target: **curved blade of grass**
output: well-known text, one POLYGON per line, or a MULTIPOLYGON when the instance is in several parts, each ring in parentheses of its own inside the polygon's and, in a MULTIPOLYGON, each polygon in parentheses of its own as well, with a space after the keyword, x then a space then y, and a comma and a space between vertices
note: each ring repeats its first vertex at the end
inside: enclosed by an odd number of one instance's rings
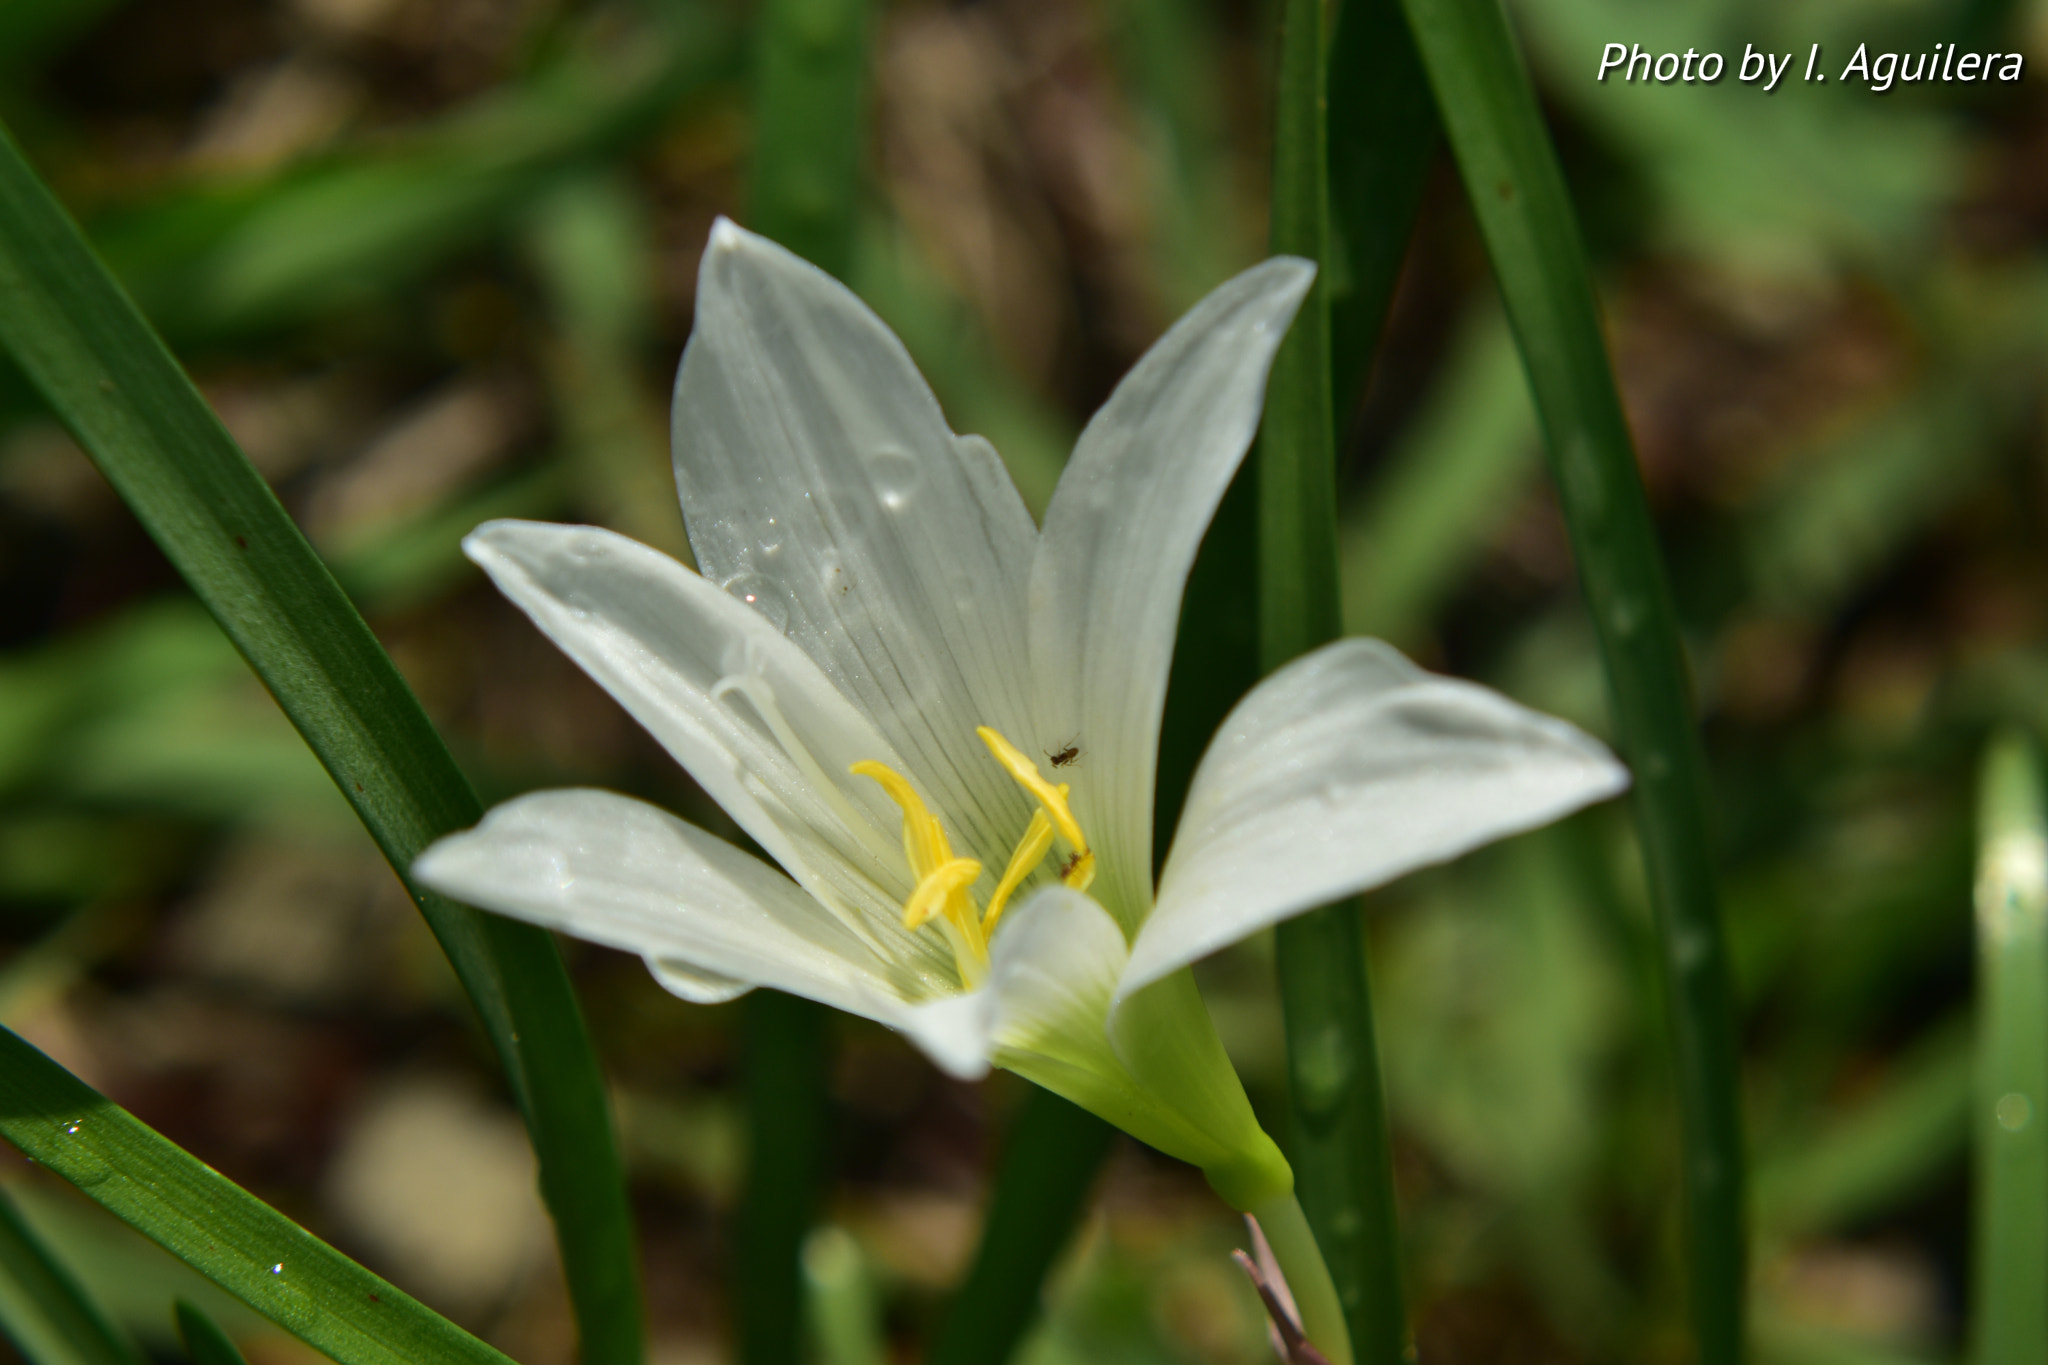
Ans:
POLYGON ((0 1136, 285 1330, 345 1365, 512 1365, 502 1355, 366 1270, 150 1129, 6 1028, 0 1028, 0 1136))
POLYGON ((1691 1305, 1701 1365, 1729 1365, 1740 1358, 1744 1333, 1743 1155, 1731 997, 1706 814, 1700 753, 1677 623, 1629 434, 1607 358, 1588 264, 1560 166, 1499 0, 1402 0, 1526 365, 1582 586, 1598 635, 1624 757, 1634 773, 1636 817, 1652 893, 1680 1106, 1691 1305))
MULTIPOLYGON (((1268 672, 1340 634, 1328 267, 1330 259, 1324 36, 1327 16, 1320 0, 1288 0, 1282 16, 1272 211, 1272 247, 1316 261, 1320 272, 1277 355, 1269 381, 1257 463, 1260 663, 1268 672)), ((1363 1365, 1400 1365, 1406 1338, 1390 1155, 1365 960, 1361 906, 1350 902, 1314 910, 1279 925, 1276 942, 1288 1057, 1290 1116, 1288 1146, 1300 1202, 1335 1283, 1356 1360, 1363 1365)), ((1317 1343, 1338 1360, 1337 1342, 1317 1343)))
POLYGON ((33 1365, 140 1365, 141 1357, 31 1229, 6 1195, 0 1192, 0 1328, 33 1365))
MULTIPOLYGON (((761 7, 754 95, 755 147, 749 209, 754 227, 843 281, 851 274, 866 125, 864 113, 868 18, 866 0, 769 0, 761 7)), ((736 1305, 739 1358, 746 1365, 799 1365, 805 1354, 805 1290, 801 1256, 826 1177, 827 1078, 825 1009, 809 1000, 758 989, 743 1002, 745 1091, 749 1111, 747 1177, 739 1218, 736 1305)))
POLYGON ((410 863, 432 839, 480 819, 480 804, 403 679, 278 501, 6 135, 0 129, 0 340, 259 675, 334 779, 425 915, 480 1014, 527 1120, 590 1365, 636 1365, 641 1354, 642 1318, 631 1222, 599 1068, 563 965, 547 932, 456 905, 411 883, 410 863))
POLYGON ((245 1358, 229 1337, 198 1307, 181 1298, 174 1302, 174 1315, 180 1338, 193 1365, 247 1365, 245 1358))
POLYGON ((1986 758, 1981 782, 1976 910, 1979 967, 1975 1090, 1972 1119, 1976 1143, 1971 1333, 1973 1359, 1985 1365, 2048 1359, 2048 800, 2038 748, 2026 737, 2008 733, 1996 738, 1986 758))
POLYGON ((1054 1094, 1033 1085, 1010 1128, 981 1239, 966 1280, 948 1307, 928 1359, 928 1365, 999 1365, 1010 1359, 1041 1308, 1043 1283, 1060 1251, 1067 1245, 1116 1132, 1109 1124, 1054 1094))

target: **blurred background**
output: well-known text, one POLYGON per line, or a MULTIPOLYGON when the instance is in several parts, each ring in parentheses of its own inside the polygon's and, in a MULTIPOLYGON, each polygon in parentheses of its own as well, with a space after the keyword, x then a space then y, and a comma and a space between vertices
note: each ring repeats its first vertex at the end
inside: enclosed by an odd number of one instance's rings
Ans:
MULTIPOLYGON (((1614 355, 1693 648, 1726 868, 1752 1142, 1758 1359, 1878 1364, 1956 1358, 1964 1298, 1973 772, 1992 725, 2048 726, 2048 480, 2041 399, 2048 370, 2048 5, 2035 0, 1525 0, 1513 7, 1600 270, 1614 355), (1677 51, 1917 49, 1956 39, 2036 66, 2019 85, 1628 87, 1592 79, 1606 41, 1677 51)), ((751 10, 711 0, 0 0, 0 113, 367 613, 488 801, 549 784, 605 784, 723 827, 686 777, 460 559, 458 536, 491 515, 591 520, 686 555, 666 462, 665 403, 711 218, 746 206, 751 10)), ((0 1018, 180 1144, 528 1365, 568 1361, 573 1334, 520 1123, 440 952, 318 765, 83 456, 0 361, 0 1018)), ((990 436, 1040 510, 1075 430, 1147 343, 1203 291, 1262 254, 1271 6, 1239 0, 904 0, 872 21, 871 136, 854 286, 904 336, 957 428, 990 436)), ((1376 894, 1371 948, 1416 1335, 1427 1364, 1682 1360, 1683 1308, 1674 1259, 1675 1142, 1638 865, 1623 809, 1605 808, 1376 894)), ((1454 172, 1439 156, 1380 354, 1342 448, 1346 624, 1604 733, 1602 688, 1520 372, 1454 172)), ((1020 1084, 955 1085, 879 1028, 834 1020, 831 1194, 807 1261, 828 1365, 912 1361, 974 1245, 988 1170, 1020 1084)), ((727 1359, 725 1264, 743 1140, 732 1012, 666 997, 634 959, 564 942, 611 1077, 640 1220, 657 1365, 727 1359)), ((1194 1172, 1122 1141, 1061 1270, 1027 1360, 1219 1365, 1266 1359, 1256 1303, 1224 1256, 1237 1230, 1194 1172)), ((0 1157, 3 1186, 117 1316, 169 1353, 173 1291, 205 1302, 260 1364, 308 1355, 16 1155, 0 1157)), ((1267 941, 1204 964, 1206 994, 1258 1103, 1277 1115, 1284 1073, 1267 941)))

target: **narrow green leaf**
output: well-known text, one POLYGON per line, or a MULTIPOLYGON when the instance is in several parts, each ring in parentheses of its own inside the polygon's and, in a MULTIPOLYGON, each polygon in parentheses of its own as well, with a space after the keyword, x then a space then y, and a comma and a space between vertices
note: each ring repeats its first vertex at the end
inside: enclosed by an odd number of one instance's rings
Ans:
MULTIPOLYGON (((1335 1360, 1353 1352, 1361 1365, 1398 1365, 1405 1357, 1406 1333, 1384 1097, 1366 973, 1361 905, 1351 902, 1310 911, 1278 926, 1276 947, 1287 1044, 1290 1099, 1288 1145, 1300 1202, 1334 1281, 1350 1342, 1318 1342, 1335 1360)), ((1288 0, 1282 18, 1272 206, 1272 248, 1316 261, 1320 273, 1278 354, 1269 383, 1257 462, 1260 657, 1269 672, 1340 633, 1328 268, 1330 264, 1325 44, 1326 8, 1319 0, 1288 0)))
POLYGON ((1033 1086, 1009 1131, 980 1243, 966 1280, 948 1308, 928 1358, 929 1365, 999 1365, 1010 1358, 1041 1309, 1044 1281, 1060 1251, 1066 1246, 1116 1132, 1107 1123, 1056 1095, 1033 1086))
POLYGON ((135 1119, 10 1031, 0 1027, 0 1135, 288 1332, 347 1365, 511 1365, 507 1358, 347 1258, 135 1119))
POLYGON ((1329 285, 1336 429, 1341 434, 1363 392, 1407 250, 1441 133, 1429 87, 1397 0, 1347 0, 1340 8, 1329 54, 1328 127, 1329 191, 1334 251, 1329 285))
POLYGON ((814 1230, 805 1242, 803 1261, 815 1353, 821 1365, 888 1365, 889 1353, 878 1288, 858 1242, 842 1228, 828 1225, 814 1230))
POLYGON ((140 1365, 140 1357, 23 1219, 10 1198, 0 1192, 0 1328, 33 1365, 140 1365))
POLYGON ((245 1358, 226 1333, 195 1305, 181 1298, 174 1302, 174 1314, 180 1338, 193 1365, 247 1365, 245 1358))
POLYGON ((1997 737, 1986 759, 1981 783, 1976 911, 1979 967, 1975 1089, 1972 1120, 1976 1142, 1972 1338, 1972 1358, 1984 1365, 2048 1360, 2048 802, 2039 749, 2030 738, 2010 733, 1997 737))
POLYGON ((1539 477, 1535 416, 1529 402, 1526 378, 1504 319, 1490 303, 1464 325, 1432 391, 1424 399, 1339 530, 1346 633, 1376 636, 1408 649, 1426 636, 1438 608, 1493 543, 1492 532, 1511 516, 1522 494, 1539 477))
POLYGON ((1564 179, 1500 0, 1402 0, 1485 243, 1529 377, 1581 581, 1598 635, 1623 753, 1634 774, 1635 807, 1656 920, 1682 1123, 1688 1271, 1700 1365, 1729 1365, 1740 1358, 1744 1336, 1743 1154, 1731 996, 1706 817, 1702 764, 1680 640, 1663 565, 1600 328, 1590 272, 1564 179))
POLYGON ((865 102, 867 70, 868 18, 866 0, 766 0, 761 10, 755 102, 755 147, 749 201, 753 227, 842 280, 849 277, 855 241, 854 228, 866 142, 865 102))
POLYGON ((1938 1025, 1906 1054, 1887 1067, 1883 1083, 1849 1110, 1799 1133, 1759 1159, 1752 1185, 1759 1233, 1782 1240, 1813 1235, 1865 1222, 1911 1198, 1945 1175, 1967 1143, 1971 1097, 1971 1049, 1967 1021, 1959 1019, 1938 1025))
POLYGON ((529 1126, 590 1365, 636 1365, 641 1354, 642 1320, 631 1220, 600 1072, 566 972, 547 932, 456 905, 411 883, 410 863, 433 838, 474 823, 482 814, 476 797, 393 664, 261 478, 8 138, 0 129, 0 340, 259 675, 331 775, 426 916, 485 1023, 529 1126))
POLYGON ((827 1108, 826 1008, 805 999, 761 988, 742 1001, 744 1090, 747 1112, 747 1171, 738 1218, 734 1292, 740 1360, 746 1365, 798 1365, 803 1358, 805 1335, 801 1250, 818 1206, 825 1164, 827 1108))
POLYGON ((653 6, 646 24, 620 32, 616 10, 598 22, 605 34, 589 33, 516 83, 501 87, 409 133, 370 139, 365 146, 256 183, 201 188, 95 226, 94 241, 158 327, 177 341, 248 335, 386 296, 517 221, 520 209, 658 130, 675 107, 716 79, 729 77, 737 50, 734 27, 714 5, 683 2, 653 6))
MULTIPOLYGON (((760 12, 754 97, 755 143, 749 211, 755 228, 843 281, 851 273, 866 134, 865 101, 868 25, 867 0, 767 0, 760 12)), ((800 1365, 805 1349, 802 1251, 825 1180, 826 1074, 825 1008, 810 1001, 759 989, 743 1003, 745 1083, 749 1113, 747 1181, 740 1216, 736 1319, 743 1365, 800 1365)))

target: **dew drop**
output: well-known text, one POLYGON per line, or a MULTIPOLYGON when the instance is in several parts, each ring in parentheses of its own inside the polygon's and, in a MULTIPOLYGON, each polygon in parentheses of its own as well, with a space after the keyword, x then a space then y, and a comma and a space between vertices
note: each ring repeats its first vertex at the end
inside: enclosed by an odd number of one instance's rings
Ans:
POLYGON ((2007 1132, 2020 1132, 2030 1123, 2032 1106, 2026 1096, 2017 1092, 2008 1092, 1996 1102, 1994 1113, 1999 1126, 2007 1132))
POLYGON ((759 549, 765 556, 774 556, 782 549, 785 539, 785 529, 779 518, 769 517, 761 525, 755 538, 759 549))
MULTIPOLYGON (((87 1140, 71 1145, 52 1164, 68 1181, 81 1188, 91 1188, 105 1182, 112 1175, 112 1168, 96 1149, 88 1134, 87 1140)), ((81 1134, 84 1119, 68 1122, 63 1129, 65 1137, 76 1137, 81 1134)))
POLYGON ((920 476, 918 465, 909 454, 898 448, 884 446, 868 456, 868 470, 873 487, 884 508, 893 512, 905 509, 914 496, 920 476))
POLYGON ((272 1281, 258 1306, 281 1325, 294 1332, 304 1333, 319 1319, 320 1312, 310 1295, 285 1275, 283 1262, 278 1262, 269 1269, 272 1281))
POLYGON ((786 596, 779 586, 761 575, 748 573, 736 576, 724 584, 724 591, 750 606, 779 631, 788 630, 789 612, 786 596))

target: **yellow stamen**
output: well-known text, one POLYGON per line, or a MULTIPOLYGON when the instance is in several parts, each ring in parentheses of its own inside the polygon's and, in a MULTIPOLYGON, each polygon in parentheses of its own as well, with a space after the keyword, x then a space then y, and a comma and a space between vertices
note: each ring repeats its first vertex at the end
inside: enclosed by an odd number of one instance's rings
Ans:
POLYGON ((1035 763, 990 727, 982 726, 976 732, 997 760, 1037 801, 1062 838, 1077 853, 1085 855, 1089 852, 1086 839, 1066 800, 1067 786, 1055 787, 1041 776, 1035 763))
POLYGON ((983 918, 982 927, 985 934, 991 934, 1012 893, 1036 868, 1050 849, 1053 839, 1053 829, 1050 821, 1043 810, 1035 811, 1024 835, 1019 841, 983 918))
POLYGON ((851 765, 850 772, 874 779, 901 810, 904 854, 917 883, 904 905, 904 927, 915 930, 938 916, 952 948, 963 982, 971 985, 982 979, 988 959, 986 933, 967 889, 981 875, 980 862, 954 856, 942 827, 904 776, 876 761, 867 760, 851 765))
POLYGON ((851 765, 852 774, 867 776, 876 781, 903 812, 903 839, 905 855, 914 875, 922 881, 953 859, 950 847, 943 830, 905 778, 877 761, 865 760, 851 765))
POLYGON ((906 778, 880 762, 869 760, 853 764, 849 771, 876 781, 902 812, 902 846, 915 886, 904 904, 903 925, 912 931, 935 921, 953 949, 963 983, 972 987, 986 975, 989 959, 988 940, 1015 892, 1043 864, 1056 837, 1067 845, 1069 856, 1058 872, 1063 885, 1085 892, 1095 876, 1095 857, 1069 805, 1070 786, 1046 781, 1033 762, 993 729, 981 726, 977 732, 999 763, 1039 804, 1014 850, 985 914, 978 913, 969 889, 984 870, 977 860, 955 856, 941 825, 906 778))
POLYGON ((968 914, 963 917, 954 912, 957 907, 948 904, 981 874, 981 864, 973 859, 956 858, 950 860, 923 877, 905 904, 903 922, 906 929, 916 929, 942 910, 964 930, 975 923, 971 905, 967 906, 968 914))

